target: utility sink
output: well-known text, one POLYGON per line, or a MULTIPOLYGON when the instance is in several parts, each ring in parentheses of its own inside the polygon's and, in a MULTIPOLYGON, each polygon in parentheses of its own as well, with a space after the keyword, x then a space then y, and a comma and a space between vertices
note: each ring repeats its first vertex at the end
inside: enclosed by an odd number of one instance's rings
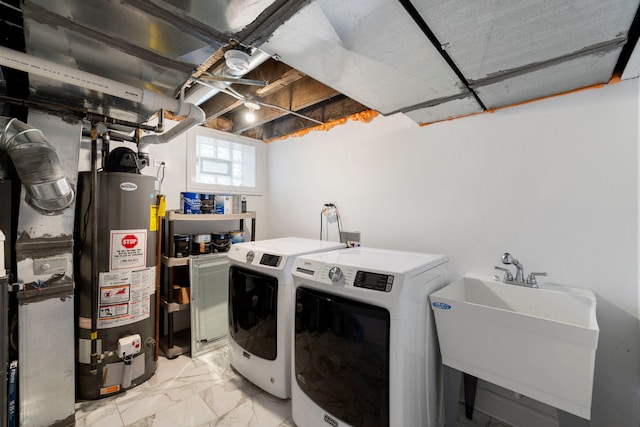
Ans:
POLYGON ((551 284, 540 284, 538 288, 523 287, 467 275, 430 295, 431 307, 434 313, 442 360, 446 365, 586 419, 590 419, 594 365, 599 332, 596 316, 596 298, 592 291, 551 284))

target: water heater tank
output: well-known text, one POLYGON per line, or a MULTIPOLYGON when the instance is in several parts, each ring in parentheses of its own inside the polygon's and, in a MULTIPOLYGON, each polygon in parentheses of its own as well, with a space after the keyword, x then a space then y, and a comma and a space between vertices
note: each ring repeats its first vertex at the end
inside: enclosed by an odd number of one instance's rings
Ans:
POLYGON ((157 236, 155 210, 156 194, 156 177, 124 172, 102 171, 97 174, 97 192, 91 195, 90 172, 79 173, 75 228, 75 264, 77 313, 76 324, 77 335, 76 394, 78 399, 97 399, 119 393, 142 383, 152 376, 156 368, 155 351, 155 277, 157 236), (89 213, 91 203, 97 203, 98 219, 98 237, 96 243, 91 240, 91 217, 89 213), (92 306, 96 325, 97 363, 91 364, 92 306), (92 287, 92 268, 97 268, 98 286, 92 287), (97 266, 91 263, 92 246, 97 252, 97 266))

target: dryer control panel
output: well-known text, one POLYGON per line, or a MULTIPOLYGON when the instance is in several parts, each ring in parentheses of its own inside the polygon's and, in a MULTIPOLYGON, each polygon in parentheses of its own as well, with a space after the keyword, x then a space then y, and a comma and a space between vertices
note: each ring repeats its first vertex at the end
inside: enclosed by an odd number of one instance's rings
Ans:
POLYGON ((278 267, 282 258, 281 256, 280 256, 264 253, 261 258, 260 260, 260 264, 272 267, 278 267))
POLYGON ((390 292, 392 288, 393 284, 394 276, 385 274, 375 273, 364 271, 362 270, 358 270, 355 276, 354 285, 352 286, 363 288, 375 290, 379 291, 390 292))
POLYGON ((355 272, 354 268, 347 266, 341 265, 323 264, 320 273, 319 278, 320 280, 332 285, 343 286, 348 286, 352 284, 355 272))

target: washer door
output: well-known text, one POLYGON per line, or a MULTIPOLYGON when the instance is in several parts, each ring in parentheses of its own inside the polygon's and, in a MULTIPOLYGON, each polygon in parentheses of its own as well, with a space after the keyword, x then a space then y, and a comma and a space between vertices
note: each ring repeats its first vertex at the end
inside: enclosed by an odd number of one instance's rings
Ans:
POLYGON ((229 272, 229 334, 235 342, 248 352, 252 354, 267 360, 275 360, 277 356, 277 315, 278 281, 275 277, 269 276, 236 266, 231 266, 229 272))
POLYGON ((296 290, 295 332, 294 336, 295 380, 302 391, 318 405, 330 414, 352 426, 389 426, 389 372, 390 314, 386 309, 322 292, 301 287, 296 290))

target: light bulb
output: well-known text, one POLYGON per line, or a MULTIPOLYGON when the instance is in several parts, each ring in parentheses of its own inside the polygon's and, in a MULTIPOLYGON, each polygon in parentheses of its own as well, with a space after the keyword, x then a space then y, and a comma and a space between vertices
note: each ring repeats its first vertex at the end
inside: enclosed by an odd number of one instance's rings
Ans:
POLYGON ((252 109, 248 109, 248 110, 245 115, 245 119, 249 122, 251 123, 255 121, 256 117, 254 112, 252 109))

